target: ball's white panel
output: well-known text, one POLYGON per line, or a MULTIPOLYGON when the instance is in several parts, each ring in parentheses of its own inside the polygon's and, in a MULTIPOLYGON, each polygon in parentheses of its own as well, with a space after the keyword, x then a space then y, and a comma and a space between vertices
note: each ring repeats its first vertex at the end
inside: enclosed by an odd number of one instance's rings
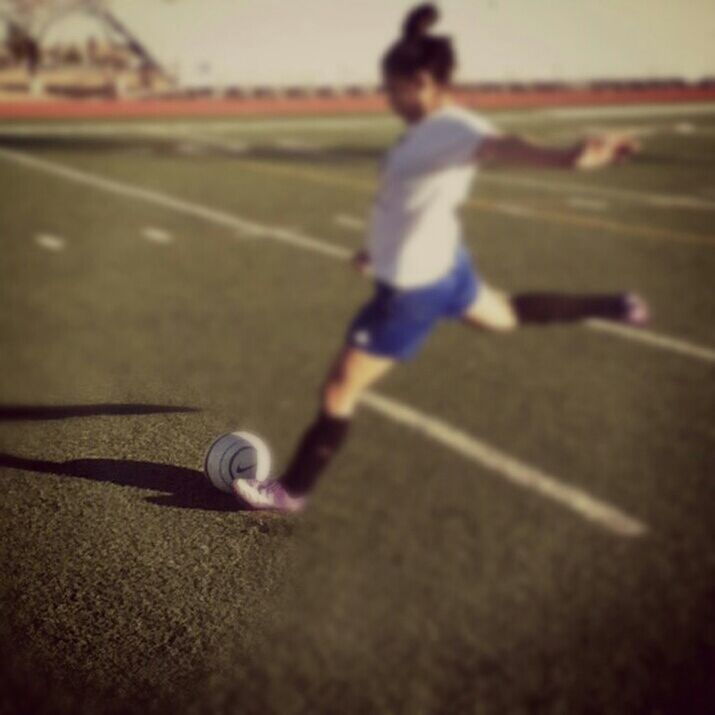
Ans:
POLYGON ((206 476, 216 488, 226 493, 232 493, 232 485, 236 478, 244 478, 264 480, 269 476, 271 463, 270 452, 265 442, 257 436, 246 432, 234 432, 220 435, 210 446, 206 454, 204 462, 204 471, 206 476))

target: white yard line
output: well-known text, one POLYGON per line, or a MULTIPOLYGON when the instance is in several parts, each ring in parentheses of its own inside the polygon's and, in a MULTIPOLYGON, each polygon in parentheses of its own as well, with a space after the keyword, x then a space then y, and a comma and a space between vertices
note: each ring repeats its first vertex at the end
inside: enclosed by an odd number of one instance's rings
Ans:
POLYGON ((363 219, 353 216, 345 214, 339 214, 334 217, 334 222, 338 225, 345 228, 356 231, 363 232, 366 227, 366 223, 363 219))
MULTIPOLYGON (((516 186, 547 192, 581 194, 585 196, 598 196, 657 207, 715 211, 715 201, 697 196, 640 192, 626 189, 616 189, 594 185, 580 184, 576 182, 555 181, 544 177, 533 179, 525 177, 509 176, 482 171, 479 176, 480 184, 491 183, 499 185, 516 186)), ((305 142, 297 142, 293 139, 275 140, 274 145, 281 148, 308 153, 322 151, 321 147, 305 142)), ((494 207, 508 215, 521 216, 534 215, 528 207, 502 202, 494 207)), ((230 151, 235 143, 217 138, 193 135, 194 141, 230 151)))
POLYGON ((598 212, 602 212, 607 210, 608 206, 607 202, 601 200, 584 197, 571 197, 566 200, 568 205, 574 208, 598 212))
POLYGON ((389 128, 395 128, 399 126, 395 118, 384 116, 334 119, 267 119, 259 121, 235 120, 237 121, 210 121, 197 123, 183 122, 136 121, 118 122, 79 122, 68 124, 58 124, 54 122, 30 123, 0 122, 0 136, 76 136, 149 134, 163 135, 167 133, 191 135, 199 130, 203 133, 269 133, 282 130, 297 130, 309 132, 363 130, 389 128))
MULTIPOLYGON (((232 120, 172 121, 78 121, 73 123, 0 121, 0 136, 27 135, 71 136, 90 135, 116 135, 152 132, 160 135, 168 132, 192 134, 197 131, 213 133, 236 132, 267 133, 285 129, 311 132, 383 129, 397 129, 400 125, 395 118, 385 114, 336 118, 281 118, 254 120, 238 118, 232 120)), ((549 109, 496 111, 488 113, 497 123, 514 124, 526 124, 543 122, 553 119, 572 119, 610 117, 673 117, 695 115, 715 115, 715 103, 689 103, 682 104, 570 107, 549 109)))
POLYGON ((715 201, 688 195, 650 193, 592 185, 580 184, 576 182, 556 181, 546 178, 533 179, 524 177, 499 175, 494 173, 481 172, 478 179, 480 183, 522 187, 547 192, 590 195, 623 201, 628 201, 653 206, 715 211, 715 201))
POLYGON ((466 458, 496 473, 510 482, 560 504, 584 518, 619 536, 634 537, 643 535, 648 529, 644 524, 609 504, 593 497, 582 490, 566 484, 543 472, 524 463, 439 419, 429 416, 397 401, 369 391, 361 400, 366 406, 399 423, 417 430, 466 458))
MULTIPOLYGON (((245 142, 233 140, 229 140, 202 136, 190 135, 193 142, 192 147, 193 153, 203 153, 206 146, 215 147, 233 154, 241 155, 250 151, 251 146, 245 142), (201 152, 195 150, 200 146, 201 152)), ((147 137, 153 136, 156 132, 147 130, 138 133, 147 137)), ((170 135, 167 128, 160 133, 161 137, 165 139, 170 135)), ((181 152, 187 143, 180 143, 176 148, 181 152)), ((176 133, 175 139, 185 138, 183 133, 176 133)))
POLYGON ((107 192, 164 207, 192 217, 203 219, 254 236, 264 236, 281 242, 335 258, 346 259, 352 255, 349 250, 318 239, 311 238, 286 229, 274 228, 239 218, 230 213, 174 197, 168 194, 105 178, 60 164, 12 150, 0 149, 0 157, 18 164, 107 192))
POLYGON ((692 135, 697 133, 698 129, 693 123, 689 122, 679 122, 673 125, 673 130, 676 134, 685 135, 692 135))
POLYGON ((537 110, 533 113, 541 120, 558 118, 567 119, 573 119, 597 117, 666 117, 686 115, 715 115, 715 103, 686 103, 641 105, 613 105, 599 106, 567 107, 537 110))
MULTIPOLYGON (((17 151, 0 148, 0 157, 18 164, 108 192, 165 207, 183 214, 202 219, 236 230, 249 236, 264 237, 290 245, 341 260, 349 259, 353 255, 350 250, 316 238, 285 228, 269 226, 244 219, 222 210, 212 208, 150 189, 142 188, 75 169, 59 163, 37 158, 17 151)), ((645 335, 641 342, 673 351, 680 354, 710 362, 714 351, 710 348, 689 343, 673 337, 607 322, 589 321, 588 327, 631 339, 645 335)), ((504 211, 510 211, 514 208, 505 204, 504 211)))
POLYGON ((46 250, 53 252, 59 252, 65 249, 66 242, 63 238, 50 234, 42 233, 35 236, 35 241, 38 246, 46 250))
POLYGON ((206 152, 205 142, 182 142, 177 147, 178 152, 189 156, 200 156, 205 154, 206 152))
MULTIPOLYGON (((587 493, 525 464, 436 418, 431 417, 392 399, 369 393, 364 400, 367 405, 404 425, 418 430, 447 447, 489 469, 508 481, 551 500, 610 532, 620 536, 634 537, 642 535, 648 530, 645 525, 616 508, 591 496, 587 493)), ((157 205, 238 230, 243 230, 334 258, 346 259, 351 253, 327 243, 289 231, 245 220, 223 211, 213 209, 159 192, 134 186, 10 150, 0 149, 0 157, 17 164, 109 193, 157 205)))
POLYGON ((522 205, 502 202, 496 202, 491 205, 492 209, 506 215, 521 217, 526 217, 534 215, 533 210, 528 207, 522 205))
POLYGON ((154 227, 145 227, 142 232, 143 237, 149 241, 159 244, 168 244, 173 241, 173 237, 170 232, 166 231, 165 229, 154 227))
POLYGON ((676 353, 710 363, 715 363, 715 350, 677 338, 660 334, 640 328, 634 328, 622 324, 594 319, 587 322, 589 328, 612 334, 629 340, 656 348, 676 353))
POLYGON ((303 153, 319 153, 322 151, 322 147, 296 138, 281 138, 273 141, 273 145, 278 148, 303 153))

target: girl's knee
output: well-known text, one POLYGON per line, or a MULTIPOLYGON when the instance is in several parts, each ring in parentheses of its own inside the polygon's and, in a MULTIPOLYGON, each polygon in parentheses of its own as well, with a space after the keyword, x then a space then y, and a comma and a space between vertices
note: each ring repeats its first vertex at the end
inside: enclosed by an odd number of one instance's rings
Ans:
POLYGON ((515 314, 506 310, 503 314, 495 314, 493 313, 488 316, 478 316, 470 315, 466 317, 466 322, 472 327, 489 332, 498 333, 508 333, 513 331, 519 327, 519 322, 515 314))
POLYGON ((486 327, 493 332, 506 333, 511 332, 517 328, 519 324, 518 319, 514 311, 509 309, 492 316, 486 327))
POLYGON ((345 379, 341 379, 339 376, 330 378, 323 388, 321 399, 321 405, 324 412, 335 416, 349 416, 353 411, 357 396, 354 391, 345 379))

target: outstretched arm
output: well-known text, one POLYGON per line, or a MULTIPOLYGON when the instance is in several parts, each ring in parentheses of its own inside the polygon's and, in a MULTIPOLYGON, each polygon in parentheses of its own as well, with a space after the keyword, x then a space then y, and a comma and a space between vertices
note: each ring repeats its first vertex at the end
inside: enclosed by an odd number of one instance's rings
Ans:
POLYGON ((638 150, 638 143, 630 136, 611 134, 586 139, 568 148, 558 148, 539 146, 517 136, 496 136, 486 138, 480 145, 476 153, 475 159, 487 166, 517 166, 541 168, 592 170, 604 167, 624 160, 633 154, 638 150))

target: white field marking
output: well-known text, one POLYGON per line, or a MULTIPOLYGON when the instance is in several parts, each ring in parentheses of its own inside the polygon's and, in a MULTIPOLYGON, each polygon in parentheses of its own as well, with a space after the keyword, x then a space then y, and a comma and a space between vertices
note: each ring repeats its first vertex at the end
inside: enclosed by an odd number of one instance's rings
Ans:
POLYGON ((563 483, 551 476, 512 457, 437 418, 431 417, 392 399, 369 391, 361 400, 366 406, 399 423, 417 430, 466 458, 483 466, 511 483, 534 492, 563 506, 587 520, 594 523, 611 532, 624 537, 641 537, 647 530, 646 525, 631 516, 575 487, 563 483))
MULTIPOLYGON (((643 535, 647 529, 645 525, 613 507, 592 497, 580 489, 563 484, 556 479, 513 458, 457 429, 393 400, 370 393, 365 399, 366 404, 405 425, 419 430, 446 446, 494 471, 512 483, 531 490, 568 508, 584 518, 617 535, 633 537, 643 535)), ((350 252, 327 243, 289 231, 248 221, 219 210, 212 209, 159 192, 140 188, 10 150, 0 149, 0 156, 14 163, 109 193, 143 201, 234 229, 245 230, 307 250, 343 260, 351 256, 350 252)))
POLYGON ((533 188, 541 191, 561 193, 576 193, 633 202, 653 206, 665 206, 714 211, 715 207, 715 201, 693 196, 683 195, 655 194, 623 189, 616 189, 600 186, 549 180, 540 178, 536 179, 514 176, 505 176, 481 172, 478 179, 479 183, 490 183, 511 186, 521 186, 527 188, 533 188))
POLYGON ((679 104, 628 105, 620 105, 593 107, 565 107, 541 110, 537 111, 541 119, 548 118, 562 118, 567 119, 597 117, 661 117, 688 115, 715 115, 715 103, 684 103, 679 104))
MULTIPOLYGON (((217 147, 223 151, 235 154, 245 154, 251 149, 250 145, 245 142, 233 140, 223 140, 212 137, 199 137, 192 135, 193 144, 189 145, 193 148, 187 153, 202 153, 205 146, 217 147), (200 151, 195 150, 200 146, 200 151)), ((154 132, 143 132, 142 134, 150 135, 154 132)), ((166 132, 161 133, 162 138, 166 138, 166 132)), ((179 144, 178 148, 181 152, 181 147, 186 145, 179 144)))
POLYGON ((642 138, 651 136, 662 133, 663 129, 662 125, 653 123, 648 125, 630 125, 600 124, 561 126, 556 126, 548 130, 538 132, 541 137, 557 140, 565 141, 577 138, 581 139, 585 136, 611 133, 626 134, 633 137, 642 138))
POLYGON ((278 148, 283 149, 307 153, 318 153, 322 151, 322 147, 316 145, 305 141, 293 138, 281 138, 273 141, 273 145, 278 148))
MULTIPOLYGON (((233 140, 221 141, 221 149, 230 153, 240 155, 250 152, 251 146, 245 142, 233 140)), ((203 143, 214 144, 213 139, 204 139, 203 143)))
POLYGON ((386 116, 373 116, 375 117, 335 119, 269 119, 258 121, 233 121, 188 123, 184 122, 148 122, 137 121, 122 123, 115 122, 79 123, 58 125, 54 123, 0 123, 0 136, 75 136, 145 134, 153 134, 162 135, 167 133, 192 135, 198 131, 212 133, 269 133, 283 129, 316 132, 337 130, 341 131, 398 128, 399 124, 396 119, 386 116))
POLYGON ((590 124, 581 129, 586 134, 596 134, 596 135, 613 133, 622 134, 633 136, 651 136, 663 131, 666 125, 654 123, 643 125, 635 125, 629 124, 623 125, 610 123, 612 124, 590 124))
MULTIPOLYGON (((232 214, 150 189, 137 187, 115 180, 105 178, 54 162, 34 157, 17 151, 0 148, 0 157, 18 164, 107 192, 153 204, 233 229, 250 236, 269 238, 299 248, 340 260, 351 259, 352 251, 322 240, 280 227, 272 227, 237 217, 232 214)), ((588 326, 623 337, 642 341, 710 362, 714 353, 713 349, 693 344, 668 336, 607 322, 591 321, 588 326), (653 339, 642 339, 646 334, 653 339)))
POLYGON ((168 244, 173 241, 173 237, 170 232, 160 228, 154 227, 145 227, 142 232, 142 235, 149 241, 159 244, 168 244))
POLYGON ((690 122, 678 122, 673 126, 673 130, 676 134, 685 135, 691 135, 697 133, 697 126, 690 122))
POLYGON ((338 259, 347 259, 352 255, 349 250, 318 239, 302 235, 286 229, 271 227, 239 218, 228 212, 207 207, 200 204, 174 197, 164 193, 105 178, 60 164, 12 150, 0 149, 0 156, 12 162, 110 193, 127 197, 167 208, 182 214, 203 219, 254 236, 261 236, 338 259))
POLYGON ((601 200, 584 197, 571 197, 567 199, 568 205, 578 209, 582 209, 590 211, 602 212, 607 210, 608 206, 607 202, 601 200))
POLYGON ((522 205, 501 202, 499 203, 493 203, 492 207, 494 210, 507 215, 523 217, 533 215, 533 211, 529 208, 522 205))
POLYGON ((41 233, 36 236, 35 239, 36 244, 40 247, 53 252, 59 252, 65 249, 66 243, 64 239, 51 234, 41 233))
MULTIPOLYGON (((109 135, 140 133, 152 133, 163 134, 167 131, 178 133, 193 134, 198 130, 211 133, 240 132, 270 133, 277 130, 290 129, 313 132, 341 130, 397 129, 400 125, 398 120, 386 114, 378 114, 373 116, 336 118, 290 118, 251 120, 238 118, 234 120, 184 122, 176 121, 163 122, 151 121, 103 121, 91 122, 83 121, 59 125, 55 122, 34 122, 30 123, 0 122, 0 135, 46 135, 50 136, 109 135)), ((689 103, 685 104, 638 105, 589 107, 567 107, 551 109, 525 110, 510 110, 488 113, 497 122, 520 124, 537 123, 556 118, 570 119, 631 116, 666 117, 686 115, 715 115, 715 105, 711 103, 689 103)))
POLYGON ((197 155, 201 155, 205 153, 205 148, 202 144, 198 143, 188 142, 181 142, 177 147, 177 149, 180 153, 191 156, 197 155))
POLYGON ((365 230, 366 224, 365 220, 357 217, 345 214, 339 214, 334 217, 334 222, 338 225, 348 229, 361 232, 365 230))
POLYGON ((233 153, 238 154, 243 154, 249 151, 251 147, 246 142, 231 141, 226 144, 227 148, 233 153))
POLYGON ((587 326, 593 329, 622 337, 629 340, 701 360, 710 363, 715 363, 715 350, 680 339, 660 334, 640 328, 636 328, 614 322, 594 319, 587 321, 587 326))
MULTIPOLYGON (((521 186, 551 192, 561 193, 567 191, 588 195, 603 196, 624 201, 631 201, 657 207, 705 210, 715 210, 715 202, 702 198, 683 195, 652 194, 622 189, 611 189, 598 186, 590 186, 549 181, 548 179, 531 179, 519 177, 497 175, 481 172, 479 182, 521 186)), ((530 208, 522 205, 509 203, 494 203, 491 208, 506 215, 521 217, 527 217, 535 214, 530 208)), ((194 135, 193 140, 220 148, 231 149, 231 144, 217 138, 210 138, 194 135)), ((293 139, 286 142, 278 140, 273 145, 305 151, 292 145, 293 139)), ((322 149, 309 144, 310 146, 318 152, 322 149)))

